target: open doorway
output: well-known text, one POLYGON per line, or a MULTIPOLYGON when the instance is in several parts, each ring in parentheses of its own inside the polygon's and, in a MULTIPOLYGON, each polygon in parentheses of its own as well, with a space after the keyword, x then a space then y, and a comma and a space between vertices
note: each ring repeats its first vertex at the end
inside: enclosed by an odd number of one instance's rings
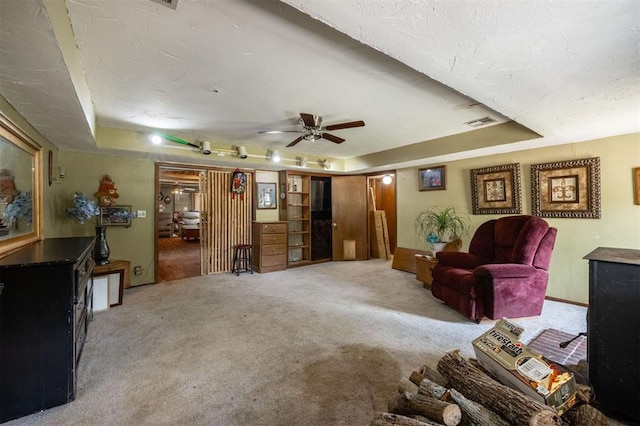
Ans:
POLYGON ((201 169, 164 165, 157 165, 157 187, 158 191, 156 205, 156 243, 157 251, 156 282, 170 281, 197 276, 201 275, 200 213, 201 209, 200 180, 201 169))
POLYGON ((395 172, 391 171, 366 177, 369 190, 369 210, 384 211, 387 226, 386 233, 388 236, 388 243, 391 255, 394 254, 397 241, 397 228, 396 187, 396 177, 395 172))

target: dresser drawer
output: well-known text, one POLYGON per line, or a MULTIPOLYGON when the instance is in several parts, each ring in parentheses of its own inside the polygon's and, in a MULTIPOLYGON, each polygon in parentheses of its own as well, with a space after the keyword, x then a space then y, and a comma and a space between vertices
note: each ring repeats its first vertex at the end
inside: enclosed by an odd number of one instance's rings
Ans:
POLYGON ((76 304, 75 305, 75 316, 74 314, 75 321, 75 325, 76 331, 81 324, 82 319, 86 317, 87 309, 87 299, 86 297, 87 293, 85 289, 79 296, 76 304))
POLYGON ((286 265, 286 255, 282 254, 284 255, 263 256, 261 259, 261 266, 264 267, 275 266, 286 265))
POLYGON ((286 252, 286 246, 283 244, 280 244, 276 245, 263 245, 262 248, 262 255, 265 256, 280 255, 284 255, 286 252))
POLYGON ((281 244, 285 245, 287 240, 287 236, 285 232, 281 234, 270 234, 262 235, 260 242, 264 245, 281 244))
POLYGON ((87 283, 91 276, 95 262, 90 253, 84 259, 80 261, 75 271, 75 287, 74 302, 77 301, 80 294, 84 289, 86 287, 87 283))
POLYGON ((261 230, 263 234, 267 234, 286 233, 287 231, 286 224, 282 223, 264 223, 259 226, 261 226, 261 230))

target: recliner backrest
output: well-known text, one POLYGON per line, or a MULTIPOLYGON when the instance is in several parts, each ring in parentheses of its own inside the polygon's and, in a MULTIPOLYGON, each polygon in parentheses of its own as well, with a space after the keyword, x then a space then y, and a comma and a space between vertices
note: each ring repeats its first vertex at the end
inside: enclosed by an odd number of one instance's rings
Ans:
POLYGON ((525 215, 518 215, 489 220, 478 227, 469 247, 469 252, 477 256, 486 263, 515 263, 532 265, 538 268, 547 269, 549 265, 551 251, 554 245, 556 232, 555 228, 550 228, 546 221, 537 217, 525 215))

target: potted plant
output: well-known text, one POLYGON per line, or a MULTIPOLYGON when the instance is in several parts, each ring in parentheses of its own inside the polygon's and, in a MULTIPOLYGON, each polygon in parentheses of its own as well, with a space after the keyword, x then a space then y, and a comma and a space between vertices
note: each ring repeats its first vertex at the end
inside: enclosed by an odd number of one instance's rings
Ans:
POLYGON ((468 216, 457 213, 453 206, 449 206, 443 209, 437 206, 433 206, 427 210, 420 212, 416 218, 415 223, 416 233, 420 239, 426 246, 431 248, 434 256, 436 252, 441 250, 447 243, 463 236, 467 234, 470 228, 470 220, 468 216))

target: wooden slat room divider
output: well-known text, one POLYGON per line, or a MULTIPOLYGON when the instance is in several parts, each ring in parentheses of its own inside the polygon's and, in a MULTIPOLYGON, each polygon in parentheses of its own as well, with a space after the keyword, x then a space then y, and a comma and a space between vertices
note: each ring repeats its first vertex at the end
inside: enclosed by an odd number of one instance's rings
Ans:
POLYGON ((208 170, 206 183, 200 187, 208 189, 203 197, 203 205, 207 213, 207 219, 205 225, 207 235, 202 238, 207 242, 202 251, 203 255, 202 264, 203 273, 207 274, 231 271, 232 267, 233 251, 237 244, 251 244, 251 229, 253 198, 253 177, 252 173, 247 173, 246 190, 243 197, 237 194, 233 198, 230 189, 231 180, 233 172, 229 171, 208 170))

